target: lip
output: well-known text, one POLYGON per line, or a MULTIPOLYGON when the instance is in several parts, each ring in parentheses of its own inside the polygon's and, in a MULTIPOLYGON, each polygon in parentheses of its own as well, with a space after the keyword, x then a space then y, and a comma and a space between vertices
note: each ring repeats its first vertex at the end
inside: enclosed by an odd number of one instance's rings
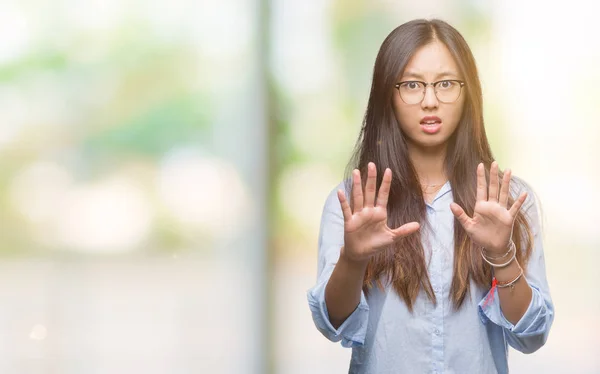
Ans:
POLYGON ((422 131, 429 134, 434 134, 440 131, 442 124, 442 122, 440 118, 436 116, 427 116, 422 118, 420 123, 422 131), (436 123, 433 125, 425 125, 426 122, 432 122, 432 121, 436 123))
POLYGON ((442 125, 441 123, 437 123, 434 125, 423 125, 422 123, 421 127, 422 131, 428 134, 434 134, 440 131, 442 125))
POLYGON ((430 122, 432 121, 439 122, 441 123, 442 121, 439 117, 435 116, 426 116, 421 119, 420 123, 423 124, 426 122, 430 122))

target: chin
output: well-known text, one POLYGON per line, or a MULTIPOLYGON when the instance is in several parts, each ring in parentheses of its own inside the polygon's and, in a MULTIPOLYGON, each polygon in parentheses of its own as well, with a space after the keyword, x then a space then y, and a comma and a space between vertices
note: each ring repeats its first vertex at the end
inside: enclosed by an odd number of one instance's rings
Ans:
POLYGON ((448 141, 448 137, 444 136, 441 133, 436 135, 428 135, 427 138, 419 137, 415 140, 411 140, 412 144, 420 148, 437 148, 446 145, 448 141))

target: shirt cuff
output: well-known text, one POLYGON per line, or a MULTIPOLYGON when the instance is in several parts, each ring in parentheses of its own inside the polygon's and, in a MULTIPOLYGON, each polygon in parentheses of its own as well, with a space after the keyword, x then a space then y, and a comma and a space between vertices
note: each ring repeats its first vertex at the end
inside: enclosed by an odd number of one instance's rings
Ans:
POLYGON ((342 341, 341 345, 347 348, 362 346, 364 343, 368 322, 368 315, 369 309, 367 301, 363 292, 361 290, 361 298, 357 307, 338 329, 334 328, 330 321, 325 300, 325 287, 328 282, 322 282, 308 291, 307 297, 313 320, 317 328, 325 337, 334 342, 342 341))
POLYGON ((544 307, 544 302, 542 297, 538 288, 530 285, 532 289, 532 297, 529 305, 525 313, 515 325, 507 320, 502 312, 497 287, 489 291, 479 304, 479 314, 480 318, 485 325, 489 320, 497 325, 502 327, 515 334, 520 336, 535 335, 543 331, 545 323, 545 316, 543 315, 544 307))

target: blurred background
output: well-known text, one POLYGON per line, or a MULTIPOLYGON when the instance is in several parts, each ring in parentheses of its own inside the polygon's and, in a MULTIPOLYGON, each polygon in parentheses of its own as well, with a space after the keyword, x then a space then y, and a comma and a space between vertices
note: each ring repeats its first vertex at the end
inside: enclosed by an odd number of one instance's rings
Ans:
POLYGON ((445 1, 157 0, 3 0, 0 9, 0 339, 0 373, 347 373, 350 351, 321 337, 312 322, 305 294, 316 280, 318 226, 325 197, 341 179, 359 130, 368 95, 373 64, 381 42, 393 28, 413 18, 441 18, 453 24, 467 39, 476 57, 484 89, 486 127, 493 151, 502 168, 509 167, 533 186, 543 205, 547 272, 557 314, 548 343, 532 356, 510 350, 511 373, 600 373, 600 296, 595 275, 600 256, 599 131, 600 35, 597 4, 593 1, 535 2, 464 0, 445 1))

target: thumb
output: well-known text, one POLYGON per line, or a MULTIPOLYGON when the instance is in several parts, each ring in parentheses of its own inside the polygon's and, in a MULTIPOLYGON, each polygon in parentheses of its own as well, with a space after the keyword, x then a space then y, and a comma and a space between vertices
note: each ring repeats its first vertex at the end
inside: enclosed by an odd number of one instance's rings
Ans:
POLYGON ((410 222, 405 224, 398 228, 391 230, 394 235, 397 239, 407 236, 415 232, 420 229, 420 224, 417 222, 410 222))
POLYGON ((465 229, 470 219, 470 218, 464 211, 462 207, 455 203, 450 203, 450 208, 453 214, 465 229))

